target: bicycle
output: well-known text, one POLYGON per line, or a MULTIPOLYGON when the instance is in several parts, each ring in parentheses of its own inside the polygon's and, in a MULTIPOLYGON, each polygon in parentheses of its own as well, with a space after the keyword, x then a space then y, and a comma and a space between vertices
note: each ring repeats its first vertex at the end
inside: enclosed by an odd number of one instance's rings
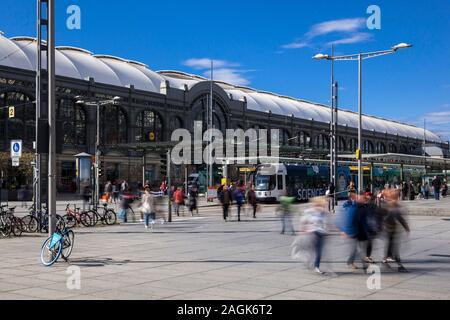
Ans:
POLYGON ((24 227, 21 219, 15 216, 14 215, 14 211, 16 207, 10 207, 9 209, 7 205, 2 205, 0 208, 0 214, 2 217, 2 223, 1 232, 3 236, 8 237, 11 233, 15 236, 21 236, 24 230, 24 227), (4 209, 7 208, 7 210, 4 209))
MULTIPOLYGON (((36 211, 33 204, 29 209, 29 214, 23 217, 22 220, 25 230, 25 232, 33 233, 38 232, 48 232, 48 213, 47 208, 43 205, 43 211, 36 211)), ((56 213, 56 224, 57 228, 63 229, 65 225, 64 218, 56 213)))
POLYGON ((103 207, 103 212, 101 215, 98 210, 101 206, 88 210, 86 213, 91 217, 93 226, 97 225, 100 220, 102 224, 110 225, 114 225, 115 224, 117 220, 117 216, 114 210, 110 208, 108 208, 108 204, 104 203, 102 207, 103 207))
POLYGON ((72 252, 75 238, 74 232, 67 228, 59 229, 49 237, 45 240, 41 248, 41 261, 43 265, 48 266, 52 265, 61 257, 67 262, 72 252))
POLYGON ((86 227, 88 227, 93 226, 92 221, 93 223, 91 216, 90 216, 85 212, 81 212, 80 214, 80 208, 76 208, 74 204, 74 210, 70 209, 70 205, 69 203, 66 207, 66 213, 63 217, 64 222, 67 228, 71 229, 72 228, 76 226, 81 224, 86 227))

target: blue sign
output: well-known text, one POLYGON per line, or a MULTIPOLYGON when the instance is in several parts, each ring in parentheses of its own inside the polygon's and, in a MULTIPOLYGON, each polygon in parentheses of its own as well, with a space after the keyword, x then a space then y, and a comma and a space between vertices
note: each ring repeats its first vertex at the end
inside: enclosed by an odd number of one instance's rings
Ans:
POLYGON ((14 152, 19 152, 20 150, 20 144, 19 143, 15 143, 14 142, 13 147, 14 152))

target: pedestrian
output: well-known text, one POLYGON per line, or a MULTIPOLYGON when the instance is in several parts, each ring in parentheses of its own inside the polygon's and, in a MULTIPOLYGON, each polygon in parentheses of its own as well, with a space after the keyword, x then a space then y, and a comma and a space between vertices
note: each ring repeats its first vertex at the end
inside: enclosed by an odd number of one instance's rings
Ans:
POLYGON ((175 211, 178 217, 179 215, 180 207, 182 207, 183 205, 183 214, 184 216, 184 200, 185 198, 181 187, 178 187, 176 191, 174 193, 174 199, 175 211))
POLYGON ((328 197, 327 196, 328 204, 328 210, 330 213, 333 206, 333 203, 335 195, 335 192, 336 190, 333 182, 332 181, 329 185, 328 189, 326 193, 328 197))
POLYGON ((149 186, 144 187, 144 193, 142 197, 141 203, 140 210, 143 214, 145 218, 144 223, 145 228, 148 229, 150 223, 151 229, 152 229, 155 222, 156 217, 155 202, 155 196, 149 191, 151 191, 149 186))
POLYGON ((257 208, 258 207, 256 194, 254 186, 255 185, 251 185, 249 190, 248 192, 247 199, 249 206, 250 204, 253 210, 253 218, 256 218, 256 214, 257 208))
POLYGON ((387 194, 387 200, 385 204, 386 215, 383 221, 383 225, 386 233, 386 253, 385 257, 382 262, 385 264, 389 264, 391 262, 396 262, 398 266, 398 272, 407 272, 406 268, 402 265, 400 255, 400 231, 399 226, 402 226, 409 235, 410 229, 408 224, 404 218, 402 212, 401 208, 398 202, 398 194, 396 194, 396 191, 392 191, 387 194))
POLYGON ((325 207, 329 201, 323 197, 314 197, 312 201, 313 206, 305 211, 304 214, 300 220, 300 230, 309 234, 313 237, 314 259, 314 268, 315 272, 319 274, 323 274, 320 268, 322 253, 325 241, 325 237, 327 233, 326 228, 327 223, 326 221, 328 212, 325 207))
POLYGON ((195 185, 193 185, 188 195, 189 211, 191 214, 191 216, 195 215, 193 213, 195 209, 196 212, 198 216, 198 212, 197 201, 198 193, 197 189, 195 185))
POLYGON ((445 197, 447 196, 448 188, 447 181, 445 180, 443 181, 442 192, 442 197, 446 198, 445 197))
POLYGON ((236 187, 233 193, 233 198, 236 203, 237 207, 237 211, 238 221, 241 221, 240 217, 242 205, 244 204, 245 200, 245 198, 244 193, 242 189, 238 187, 236 187))
POLYGON ((105 199, 108 199, 105 201, 109 202, 111 200, 112 203, 112 185, 111 181, 107 181, 106 185, 105 183, 104 191, 105 199))
POLYGON ((129 196, 128 190, 126 190, 120 195, 119 212, 119 216, 125 224, 127 221, 127 217, 128 209, 130 209, 131 201, 130 194, 129 196))
MULTIPOLYGON (((347 262, 348 267, 354 270, 358 268, 355 262, 357 256, 359 256, 364 266, 365 260, 363 260, 362 255, 364 244, 368 245, 368 231, 366 215, 367 214, 366 197, 362 194, 360 195, 355 195, 355 199, 345 207, 345 216, 346 214, 344 225, 342 230, 351 241, 350 252, 347 262)), ((368 249, 366 246, 366 256, 368 249)))
POLYGON ((114 182, 112 185, 112 201, 116 204, 119 197, 119 185, 118 187, 117 182, 114 182))
POLYGON ((424 197, 425 199, 429 199, 429 195, 430 191, 429 183, 427 182, 426 181, 423 185, 423 191, 424 197))
POLYGON ((411 180, 409 183, 408 191, 409 189, 409 200, 413 201, 414 200, 415 200, 416 193, 414 184, 411 180))
POLYGON ((281 234, 283 234, 289 232, 293 235, 295 235, 295 231, 292 222, 292 204, 295 200, 295 197, 282 196, 281 198, 280 196, 280 205, 277 210, 281 217, 282 223, 282 229, 281 234))
POLYGON ((82 193, 83 205, 83 212, 87 211, 86 210, 86 205, 90 206, 89 205, 89 204, 91 196, 91 189, 89 185, 86 185, 83 189, 82 193))
POLYGON ((440 178, 437 176, 436 175, 432 181, 432 183, 434 195, 435 200, 439 200, 440 194, 441 185, 442 185, 440 178))
POLYGON ((128 182, 127 184, 126 180, 123 180, 121 184, 121 186, 120 190, 121 194, 125 193, 125 191, 126 193, 129 187, 128 186, 128 182))
POLYGON ((228 217, 229 207, 232 201, 232 197, 231 192, 228 187, 226 183, 222 186, 221 193, 221 199, 223 211, 223 218, 226 223, 228 217))

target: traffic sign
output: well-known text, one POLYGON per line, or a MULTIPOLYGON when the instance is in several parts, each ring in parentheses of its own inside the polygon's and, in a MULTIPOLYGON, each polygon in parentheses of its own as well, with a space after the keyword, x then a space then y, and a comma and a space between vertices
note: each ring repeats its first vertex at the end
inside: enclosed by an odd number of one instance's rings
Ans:
POLYGON ((22 155, 22 140, 11 140, 11 158, 20 158, 22 155))
POLYGON ((8 114, 9 118, 14 118, 15 116, 15 108, 14 106, 10 106, 9 108, 8 106, 8 112, 9 110, 8 114))
POLYGON ((18 159, 21 159, 17 157, 13 157, 12 160, 12 166, 15 167, 19 167, 20 165, 20 160, 18 159))

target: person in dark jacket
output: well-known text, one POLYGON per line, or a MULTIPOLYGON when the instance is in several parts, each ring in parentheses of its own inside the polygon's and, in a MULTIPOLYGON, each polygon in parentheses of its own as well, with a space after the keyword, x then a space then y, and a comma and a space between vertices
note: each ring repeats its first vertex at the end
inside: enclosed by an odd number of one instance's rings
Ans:
POLYGON ((387 239, 386 246, 386 255, 382 262, 385 264, 392 262, 396 262, 398 266, 398 272, 405 272, 407 271, 404 267, 401 262, 400 253, 400 231, 399 226, 403 227, 405 231, 409 234, 410 230, 409 226, 402 214, 401 208, 398 202, 398 195, 395 189, 391 191, 386 194, 387 200, 385 203, 386 215, 384 219, 384 228, 386 232, 387 239))
POLYGON ((245 201, 245 197, 244 192, 240 187, 236 187, 233 193, 233 198, 236 203, 237 207, 237 208, 238 221, 242 221, 240 220, 241 208, 245 201))
POLYGON ((439 177, 435 176, 433 180, 432 179, 432 183, 434 194, 435 200, 439 200, 440 194, 441 185, 441 181, 439 177))
POLYGON ((248 192, 248 197, 247 195, 248 200, 248 204, 249 204, 252 206, 253 210, 253 218, 256 218, 257 204, 257 199, 255 189, 253 185, 251 185, 250 189, 248 192))
POLYGON ((227 184, 222 185, 221 194, 223 213, 223 217, 224 221, 227 221, 228 215, 229 207, 232 201, 232 196, 227 184))

